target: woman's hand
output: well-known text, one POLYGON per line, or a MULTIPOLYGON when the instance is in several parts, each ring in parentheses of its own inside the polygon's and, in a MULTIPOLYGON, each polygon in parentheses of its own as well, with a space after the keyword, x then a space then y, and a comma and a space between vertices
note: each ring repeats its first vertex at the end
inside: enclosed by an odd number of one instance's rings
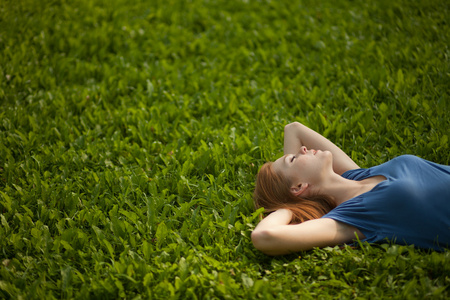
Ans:
POLYGON ((309 149, 329 151, 333 154, 333 171, 340 175, 349 170, 360 168, 352 159, 333 143, 318 133, 298 122, 294 122, 285 126, 284 133, 284 154, 294 154, 298 153, 300 148, 304 146, 309 149))

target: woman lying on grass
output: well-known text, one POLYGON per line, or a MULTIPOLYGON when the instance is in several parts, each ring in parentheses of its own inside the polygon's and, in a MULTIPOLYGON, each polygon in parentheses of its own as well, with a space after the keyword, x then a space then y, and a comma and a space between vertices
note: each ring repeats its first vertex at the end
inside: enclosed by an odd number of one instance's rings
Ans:
POLYGON ((272 212, 260 222, 252 233, 252 240, 255 247, 268 255, 281 255, 319 247, 331 246, 351 242, 357 237, 362 241, 375 242, 387 239, 400 244, 413 244, 418 247, 440 250, 450 246, 450 166, 441 165, 410 155, 403 155, 383 164, 367 169, 362 169, 338 147, 316 132, 296 122, 285 126, 284 147, 284 156, 274 162, 264 164, 258 174, 254 196, 255 208, 264 207, 266 212, 272 212))

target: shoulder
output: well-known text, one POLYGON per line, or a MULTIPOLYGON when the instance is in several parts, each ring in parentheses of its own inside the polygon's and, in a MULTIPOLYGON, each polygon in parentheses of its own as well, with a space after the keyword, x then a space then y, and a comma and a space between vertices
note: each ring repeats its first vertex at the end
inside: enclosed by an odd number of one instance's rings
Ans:
POLYGON ((341 176, 347 179, 356 180, 362 180, 379 173, 382 174, 386 172, 386 171, 390 171, 398 168, 402 166, 407 166, 408 168, 413 165, 417 166, 422 164, 427 161, 423 159, 413 155, 401 155, 379 165, 374 166, 369 168, 361 168, 349 170, 343 173, 341 176))
POLYGON ((355 169, 349 170, 343 173, 341 176, 347 179, 354 180, 358 180, 356 181, 362 180, 370 176, 370 169, 362 168, 357 168, 359 169, 355 169))
POLYGON ((411 155, 403 155, 396 157, 389 161, 378 166, 378 168, 387 172, 394 172, 394 174, 411 174, 423 172, 425 170, 429 170, 441 165, 439 165, 430 161, 424 159, 417 156, 411 155))

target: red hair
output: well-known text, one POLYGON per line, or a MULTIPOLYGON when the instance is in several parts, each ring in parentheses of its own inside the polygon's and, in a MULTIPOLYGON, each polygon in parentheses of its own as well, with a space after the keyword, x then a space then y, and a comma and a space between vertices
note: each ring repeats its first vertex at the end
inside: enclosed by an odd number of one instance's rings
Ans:
POLYGON ((272 170, 272 161, 263 165, 257 175, 256 186, 253 195, 255 208, 264 207, 266 214, 282 208, 288 209, 293 212, 293 216, 291 224, 297 224, 308 220, 320 218, 337 206, 329 195, 317 195, 305 197, 295 196, 290 190, 290 183, 288 179, 272 170))

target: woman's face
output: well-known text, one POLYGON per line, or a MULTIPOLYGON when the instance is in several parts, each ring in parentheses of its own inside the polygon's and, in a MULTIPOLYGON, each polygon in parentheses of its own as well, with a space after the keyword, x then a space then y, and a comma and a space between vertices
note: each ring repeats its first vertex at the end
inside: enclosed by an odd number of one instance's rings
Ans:
POLYGON ((290 184, 294 185, 302 183, 316 184, 320 182, 328 169, 332 169, 332 157, 331 152, 311 149, 308 149, 303 146, 297 154, 288 154, 276 160, 272 165, 274 172, 281 174, 288 179, 290 184))

